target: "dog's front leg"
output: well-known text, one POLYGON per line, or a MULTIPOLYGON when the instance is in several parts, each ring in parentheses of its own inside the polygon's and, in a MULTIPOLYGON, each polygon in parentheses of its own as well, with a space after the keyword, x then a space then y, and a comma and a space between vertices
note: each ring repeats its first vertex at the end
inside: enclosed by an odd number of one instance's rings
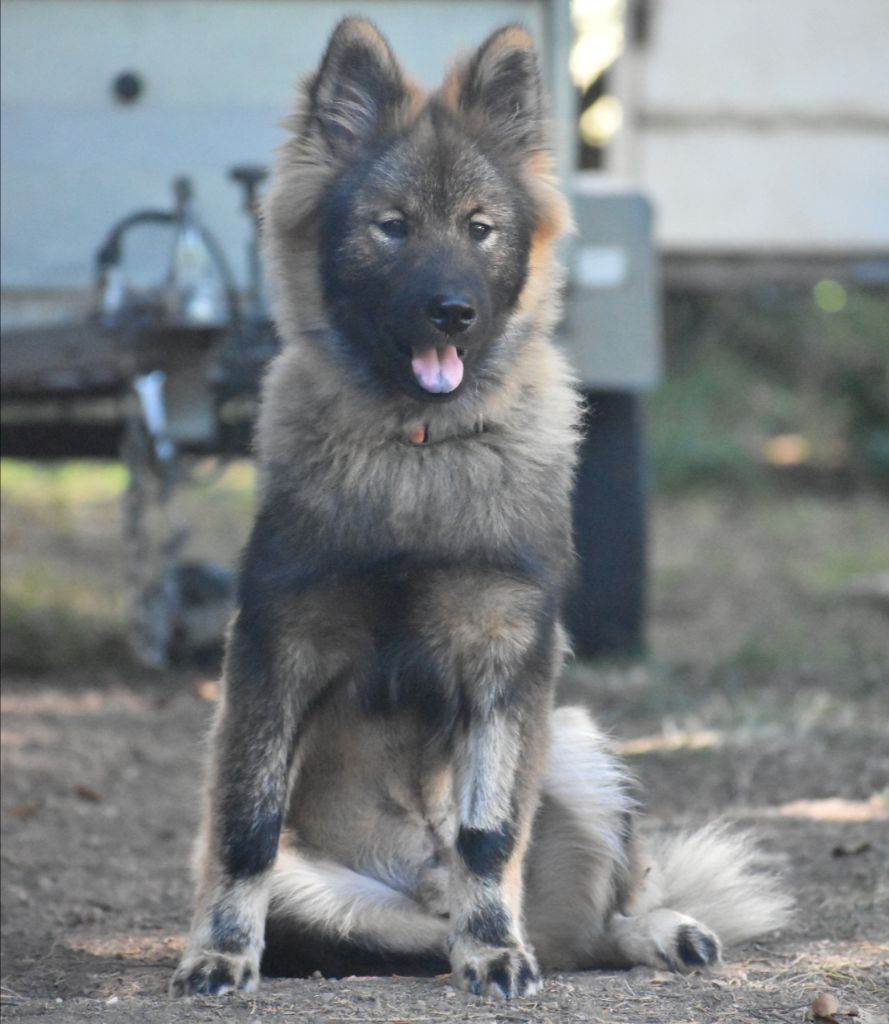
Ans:
POLYGON ((524 936, 522 920, 522 868, 531 822, 535 808, 549 702, 546 695, 539 693, 542 706, 532 709, 509 708, 508 703, 474 720, 467 730, 465 750, 457 776, 459 820, 453 871, 451 961, 455 984, 473 993, 504 998, 533 994, 541 985, 537 961, 524 936))
POLYGON ((509 998, 533 993, 541 983, 535 956, 525 940, 522 917, 522 868, 546 757, 553 686, 563 653, 560 629, 552 611, 556 600, 543 588, 509 575, 457 568, 431 575, 411 603, 414 614, 412 625, 431 671, 459 693, 459 723, 452 761, 457 828, 451 859, 450 909, 452 974, 455 985, 477 994, 509 998))
POLYGON ((271 869, 276 857, 299 718, 301 680, 286 672, 260 630, 246 623, 242 612, 233 627, 227 657, 224 692, 212 739, 209 787, 200 837, 196 908, 186 950, 171 983, 172 995, 221 994, 230 990, 250 990, 258 984, 271 869))

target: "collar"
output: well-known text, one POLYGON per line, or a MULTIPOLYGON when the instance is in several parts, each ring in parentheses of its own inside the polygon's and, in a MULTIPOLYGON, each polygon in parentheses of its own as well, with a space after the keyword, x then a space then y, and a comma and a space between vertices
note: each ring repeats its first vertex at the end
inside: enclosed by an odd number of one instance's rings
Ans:
POLYGON ((424 447, 433 444, 455 439, 466 438, 483 433, 486 429, 483 418, 479 416, 470 429, 439 437, 431 438, 428 424, 424 423, 418 426, 407 435, 407 444, 416 447, 424 447))

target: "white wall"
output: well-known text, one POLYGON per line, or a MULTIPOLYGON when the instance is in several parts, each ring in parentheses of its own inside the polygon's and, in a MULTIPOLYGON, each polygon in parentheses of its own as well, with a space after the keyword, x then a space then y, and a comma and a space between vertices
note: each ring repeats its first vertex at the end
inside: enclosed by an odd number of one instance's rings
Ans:
POLYGON ((653 19, 649 43, 623 59, 615 77, 628 117, 612 151, 612 170, 650 191, 658 210, 658 236, 669 250, 694 250, 834 252, 889 251, 889 6, 886 0, 652 0, 653 19))
POLYGON ((238 193, 226 177, 227 168, 238 162, 267 162, 282 136, 278 123, 289 108, 297 79, 315 67, 330 31, 339 18, 358 9, 372 17, 389 38, 410 74, 427 85, 435 84, 453 55, 475 45, 500 24, 523 20, 542 41, 545 34, 543 3, 530 0, 389 2, 286 2, 282 0, 3 0, 2 19, 2 281, 5 293, 34 288, 83 288, 90 280, 93 253, 113 221, 139 207, 171 205, 169 183, 173 176, 188 172, 197 184, 200 213, 223 242, 239 271, 247 231, 238 193), (123 108, 111 96, 111 81, 123 70, 139 71, 148 84, 143 100, 123 108))

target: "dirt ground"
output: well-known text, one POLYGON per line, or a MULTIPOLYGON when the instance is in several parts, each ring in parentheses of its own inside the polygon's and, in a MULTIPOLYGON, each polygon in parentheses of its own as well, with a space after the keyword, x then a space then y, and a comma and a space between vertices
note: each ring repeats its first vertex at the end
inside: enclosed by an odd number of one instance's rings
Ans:
MULTIPOLYGON (((197 672, 152 675, 112 667, 13 675, 3 681, 2 1014, 4 1020, 159 1022, 202 1021, 536 1022, 801 1022, 817 993, 830 990, 839 1001, 838 1021, 885 1022, 889 1011, 889 603, 872 572, 889 570, 889 511, 884 498, 866 495, 841 499, 772 494, 756 500, 713 494, 658 501, 655 510, 650 654, 644 662, 570 667, 564 683, 565 699, 587 701, 611 729, 641 782, 656 826, 683 826, 725 816, 756 829, 796 895, 797 913, 789 928, 728 952, 724 969, 683 978, 646 969, 553 976, 539 997, 506 1005, 481 1002, 453 990, 447 979, 382 978, 266 980, 256 995, 169 1003, 165 993, 189 919, 188 859, 199 807, 197 776, 214 687, 197 672)), ((94 531, 81 543, 94 546, 96 558, 108 540, 94 531)))

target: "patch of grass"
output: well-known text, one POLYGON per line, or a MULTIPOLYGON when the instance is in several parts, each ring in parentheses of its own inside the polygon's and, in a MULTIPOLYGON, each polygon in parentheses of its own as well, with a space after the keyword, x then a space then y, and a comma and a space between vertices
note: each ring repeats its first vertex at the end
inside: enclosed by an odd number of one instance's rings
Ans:
MULTIPOLYGON (((859 575, 889 570, 889 539, 869 550, 863 550, 842 546, 832 551, 826 552, 815 559, 800 560, 793 563, 793 570, 798 579, 813 590, 822 591, 835 590, 859 575)), ((889 515, 887 515, 887 525, 889 525, 889 515)))
POLYGON ((755 385, 755 379, 740 359, 729 352, 719 352, 693 366, 671 372, 650 401, 651 443, 656 484, 662 488, 673 492, 690 486, 727 480, 751 483, 754 466, 749 453, 739 439, 740 429, 747 415, 745 393, 755 385))
POLYGON ((730 660, 729 667, 738 669, 742 671, 754 671, 769 670, 788 660, 788 651, 770 644, 763 643, 753 639, 749 639, 739 647, 730 660))
POLYGON ((127 472, 123 464, 100 462, 73 462, 45 465, 20 460, 4 459, 0 461, 0 484, 4 498, 29 506, 75 505, 113 501, 120 499, 126 486, 127 472))
POLYGON ((763 455, 766 442, 780 435, 798 437, 801 464, 822 476, 840 472, 884 485, 889 484, 889 294, 848 290, 843 307, 831 313, 819 307, 810 289, 760 287, 729 294, 671 293, 666 296, 666 380, 649 402, 654 477, 658 488, 674 492, 702 485, 725 484, 746 488, 770 484, 774 475, 763 455))
POLYGON ((37 610, 54 606, 67 609, 75 616, 96 619, 120 619, 120 600, 114 591, 97 584, 98 580, 85 579, 66 573, 49 561, 28 560, 18 571, 5 574, 2 592, 5 612, 8 606, 19 616, 26 616, 37 610))
POLYGON ((0 659, 4 672, 38 674, 60 669, 69 670, 114 665, 121 666, 130 665, 132 661, 126 646, 123 623, 113 617, 87 613, 54 600, 50 603, 35 604, 21 602, 4 591, 0 621, 2 636, 0 659))
MULTIPOLYGON (((47 465, 4 459, 0 465, 3 551, 0 624, 3 630, 1 663, 4 670, 33 673, 111 663, 131 665, 125 642, 125 572, 121 499, 127 484, 126 468, 119 464, 83 462, 47 465)), ((193 466, 192 482, 176 490, 172 521, 189 525, 190 533, 182 558, 232 565, 248 531, 254 496, 254 467, 246 460, 226 465, 221 472, 210 462, 193 466)))

